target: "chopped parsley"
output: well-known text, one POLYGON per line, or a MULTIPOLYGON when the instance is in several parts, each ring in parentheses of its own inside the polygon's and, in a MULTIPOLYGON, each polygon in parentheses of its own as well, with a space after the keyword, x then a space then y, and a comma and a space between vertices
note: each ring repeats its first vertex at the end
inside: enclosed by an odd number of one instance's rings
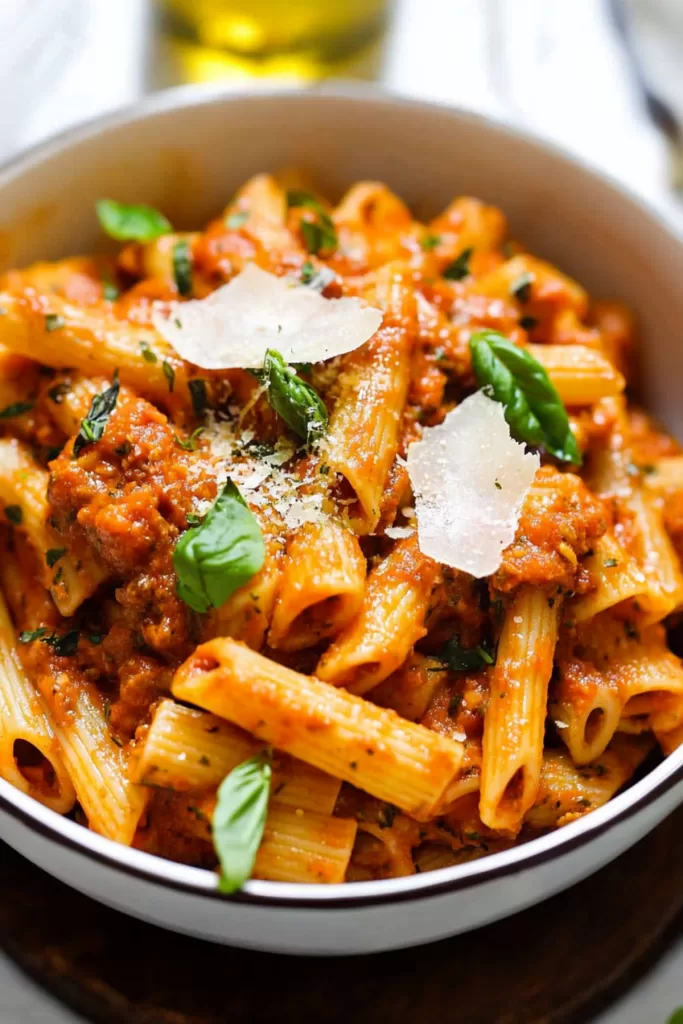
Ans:
POLYGON ((189 296, 192 292, 192 255, 189 243, 185 240, 179 240, 175 245, 173 249, 173 266, 174 278, 178 293, 182 296, 189 296))
POLYGON ((0 411, 0 420, 11 419, 23 415, 23 414, 32 410, 34 406, 33 402, 21 401, 9 405, 0 411))
POLYGON ((62 316, 55 314, 47 314, 45 317, 45 331, 50 332, 63 328, 66 322, 62 316))
POLYGON ((175 372, 172 366, 165 359, 162 364, 162 371, 168 383, 169 392, 174 392, 175 376, 175 372))
POLYGON ((204 431, 206 429, 201 425, 193 431, 189 439, 183 441, 177 434, 173 436, 177 446, 186 451, 195 451, 197 448, 197 440, 204 431))
POLYGON ((421 238, 421 248, 426 252, 434 250, 441 242, 441 235, 429 232, 428 232, 421 238))
POLYGON ((473 247, 468 247, 455 259, 447 266, 443 272, 443 277, 449 280, 459 281, 469 276, 470 272, 470 260, 474 250, 473 247))
POLYGON ((203 416, 208 406, 206 383, 205 379, 197 378, 188 381, 188 388, 190 392, 194 415, 198 418, 203 416))
POLYGON ((107 423, 116 406, 120 388, 120 384, 117 370, 114 375, 113 383, 108 389, 93 398, 87 415, 82 422, 79 432, 75 439, 73 447, 74 455, 78 455, 85 447, 98 441, 102 438, 107 423))
POLYGON ((140 340, 139 344, 143 357, 146 362, 153 363, 157 363, 157 357, 150 345, 146 340, 140 340))
POLYGON ((49 568, 53 568, 56 563, 61 559, 66 552, 67 548, 52 548, 47 550, 46 555, 46 563, 49 568))
POLYGON ((525 271, 510 285, 510 294, 520 302, 524 304, 528 302, 531 296, 531 289, 534 279, 532 274, 525 271))

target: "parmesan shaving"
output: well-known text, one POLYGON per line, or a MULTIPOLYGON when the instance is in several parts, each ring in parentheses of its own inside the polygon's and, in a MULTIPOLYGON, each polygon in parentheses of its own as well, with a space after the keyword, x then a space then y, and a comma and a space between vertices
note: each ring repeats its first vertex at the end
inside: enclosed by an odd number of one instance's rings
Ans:
POLYGON ((382 311, 365 305, 357 298, 326 299, 318 292, 287 279, 270 274, 254 264, 248 264, 236 277, 204 298, 173 304, 167 317, 158 309, 154 311, 152 319, 157 330, 183 359, 205 369, 261 368, 268 348, 276 349, 288 363, 323 361, 356 349, 374 334, 382 322, 382 311))
POLYGON ((399 526, 397 527, 387 527, 384 532, 387 537, 396 540, 406 538, 415 532, 415 528, 412 526, 405 526, 403 527, 399 526))
POLYGON ((410 445, 407 454, 408 469, 414 492, 420 550, 437 561, 466 572, 478 578, 493 574, 500 567, 504 549, 513 541, 524 500, 540 464, 539 454, 525 452, 525 446, 512 439, 504 415, 503 407, 479 390, 446 416, 442 424, 424 430, 422 439, 410 445))

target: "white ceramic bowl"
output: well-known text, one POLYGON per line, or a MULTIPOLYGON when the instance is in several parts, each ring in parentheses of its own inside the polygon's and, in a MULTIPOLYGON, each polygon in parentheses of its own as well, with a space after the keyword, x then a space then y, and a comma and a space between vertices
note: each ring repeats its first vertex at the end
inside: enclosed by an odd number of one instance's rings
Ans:
MULTIPOLYGON (((433 214, 457 193, 472 193, 504 208, 516 236, 583 282, 594 294, 624 298, 638 310, 644 338, 644 395, 651 409, 683 437, 683 411, 679 387, 683 362, 683 246, 653 214, 618 187, 544 143, 478 117, 452 109, 393 98, 358 88, 242 95, 192 88, 160 94, 129 110, 79 128, 24 155, 0 174, 0 260, 10 266, 95 249, 102 243, 93 212, 95 199, 105 196, 160 205, 178 227, 197 227, 221 208, 234 189, 254 172, 286 166, 309 167, 333 195, 357 179, 382 179, 424 215, 433 214)), ((473 863, 407 878, 334 886, 252 882, 230 900, 218 894, 213 873, 172 863, 114 844, 55 814, 0 780, 0 837, 47 871, 98 900, 133 915, 196 936, 247 947, 305 954, 362 953, 418 944, 471 929, 524 908, 585 877, 628 848, 671 812, 683 799, 683 747, 608 805, 556 832, 473 863)))

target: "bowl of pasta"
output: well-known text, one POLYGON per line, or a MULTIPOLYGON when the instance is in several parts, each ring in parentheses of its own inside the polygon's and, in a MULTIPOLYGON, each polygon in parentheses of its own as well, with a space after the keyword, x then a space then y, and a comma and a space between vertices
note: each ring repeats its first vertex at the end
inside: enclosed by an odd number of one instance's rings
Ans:
POLYGON ((346 88, 248 95, 193 88, 165 93, 37 147, 0 172, 0 837, 57 878, 126 913, 214 941, 290 953, 353 954, 422 943, 479 926, 547 897, 601 867, 653 828, 683 797, 683 668, 676 652, 675 627, 683 602, 683 455, 679 446, 683 246, 661 221, 618 186, 534 138, 460 111, 346 88))

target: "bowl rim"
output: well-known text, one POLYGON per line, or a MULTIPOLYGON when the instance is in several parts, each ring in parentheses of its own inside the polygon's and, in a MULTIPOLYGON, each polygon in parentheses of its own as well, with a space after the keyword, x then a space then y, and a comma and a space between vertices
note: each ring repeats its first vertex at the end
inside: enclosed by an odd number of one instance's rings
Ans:
MULTIPOLYGON (((635 816, 683 782, 683 746, 663 760, 643 778, 602 807, 557 830, 501 852, 464 864, 406 877, 328 885, 249 880, 240 891, 228 897, 218 891, 216 872, 177 863, 122 845, 94 833, 40 803, 0 778, 0 811, 39 836, 125 876, 201 898, 258 907, 328 910, 336 906, 347 909, 429 898, 473 888, 526 871, 569 854, 635 816)), ((526 144, 529 148, 549 153, 567 166, 601 182, 681 246, 683 237, 656 207, 615 178, 552 141, 493 116, 473 112, 446 102, 415 99, 369 84, 345 82, 319 84, 302 88, 268 82, 262 87, 238 90, 221 84, 184 85, 147 96, 137 102, 72 126, 20 152, 0 167, 0 203, 3 188, 32 167, 100 133, 173 110, 224 102, 277 102, 281 97, 304 101, 312 95, 359 102, 373 101, 389 107, 438 112, 459 122, 469 122, 526 144)))

